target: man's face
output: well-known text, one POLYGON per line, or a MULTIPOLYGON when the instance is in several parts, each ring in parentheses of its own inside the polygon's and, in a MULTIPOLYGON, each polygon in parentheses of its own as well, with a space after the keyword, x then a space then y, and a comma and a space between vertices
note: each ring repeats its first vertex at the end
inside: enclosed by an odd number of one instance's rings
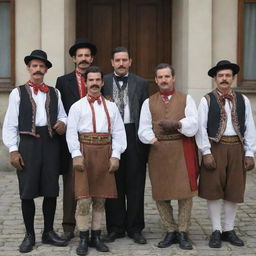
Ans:
POLYGON ((161 92, 167 92, 171 90, 173 90, 173 85, 175 81, 175 77, 173 76, 172 76, 170 68, 165 68, 157 70, 155 80, 156 84, 158 85, 161 92))
POLYGON ((101 73, 97 72, 99 73, 90 72, 87 76, 87 80, 85 82, 85 86, 86 84, 88 94, 94 96, 98 96, 100 93, 102 86, 103 88, 104 83, 101 76, 101 73))
POLYGON ((44 76, 47 72, 48 69, 45 63, 46 62, 40 61, 42 60, 32 59, 27 66, 27 69, 30 75, 30 80, 34 82, 39 82, 43 81, 44 76))
POLYGON ((116 72, 117 75, 122 76, 126 75, 129 71, 129 67, 131 66, 132 61, 129 57, 128 53, 126 52, 119 52, 114 54, 113 59, 111 59, 111 62, 115 72, 116 72))
POLYGON ((234 80, 234 78, 232 70, 228 69, 224 69, 226 70, 221 70, 217 72, 216 76, 214 78, 215 81, 219 90, 223 92, 225 92, 229 91, 234 80))
POLYGON ((87 70, 85 69, 88 68, 91 64, 93 61, 93 56, 91 54, 91 50, 87 48, 80 48, 76 50, 76 55, 72 57, 73 59, 74 64, 75 62, 76 68, 77 70, 83 73, 87 70))

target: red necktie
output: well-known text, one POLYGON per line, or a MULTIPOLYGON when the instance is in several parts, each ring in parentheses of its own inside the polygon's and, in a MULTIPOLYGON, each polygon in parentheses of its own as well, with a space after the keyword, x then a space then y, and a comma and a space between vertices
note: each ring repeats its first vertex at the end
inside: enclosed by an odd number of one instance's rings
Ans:
POLYGON ((173 88, 173 90, 166 92, 160 92, 160 94, 163 98, 164 102, 167 103, 169 102, 169 100, 168 96, 173 95, 175 91, 175 88, 173 88))
POLYGON ((30 79, 28 82, 28 83, 33 89, 34 94, 37 95, 39 90, 42 92, 46 93, 50 90, 49 89, 44 83, 40 84, 33 83, 30 79))
POLYGON ((79 90, 80 98, 84 98, 82 97, 86 96, 86 92, 85 81, 83 74, 78 71, 76 71, 77 76, 79 79, 79 90))
POLYGON ((94 103, 96 100, 100 106, 101 103, 101 98, 100 100, 101 95, 97 96, 99 97, 93 97, 95 96, 88 95, 87 98, 89 103, 94 103))

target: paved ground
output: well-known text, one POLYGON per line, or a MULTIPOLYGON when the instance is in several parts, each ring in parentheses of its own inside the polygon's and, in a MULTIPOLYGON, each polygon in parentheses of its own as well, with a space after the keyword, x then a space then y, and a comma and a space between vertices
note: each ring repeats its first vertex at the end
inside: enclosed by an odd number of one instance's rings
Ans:
MULTIPOLYGON (((246 191, 246 202, 240 205, 237 216, 236 229, 241 238, 245 240, 245 246, 241 248, 233 246, 224 242, 222 249, 210 249, 208 246, 208 239, 211 232, 210 224, 207 215, 206 204, 204 200, 195 197, 194 202, 190 235, 194 245, 194 249, 190 251, 181 250, 176 244, 166 249, 160 249, 155 246, 164 235, 164 233, 155 205, 151 198, 151 193, 148 179, 147 182, 145 200, 145 210, 146 226, 144 233, 148 241, 148 245, 138 245, 134 243, 127 237, 109 245, 111 253, 98 253, 94 249, 90 248, 88 255, 92 256, 101 255, 130 256, 137 256, 148 255, 158 256, 191 255, 214 256, 212 255, 252 256, 256 256, 256 171, 248 173, 248 179, 246 191)), ((15 173, 0 172, 0 256, 16 256, 21 255, 17 249, 24 236, 24 229, 21 214, 16 175, 15 173)), ((78 241, 78 237, 72 240, 68 247, 60 248, 44 245, 40 242, 41 238, 42 218, 41 206, 42 200, 37 198, 36 202, 37 208, 35 221, 37 242, 34 251, 24 255, 33 256, 72 256, 76 255, 75 251, 78 241)), ((55 226, 56 231, 61 232, 62 202, 59 197, 58 203, 58 207, 56 215, 55 226)))

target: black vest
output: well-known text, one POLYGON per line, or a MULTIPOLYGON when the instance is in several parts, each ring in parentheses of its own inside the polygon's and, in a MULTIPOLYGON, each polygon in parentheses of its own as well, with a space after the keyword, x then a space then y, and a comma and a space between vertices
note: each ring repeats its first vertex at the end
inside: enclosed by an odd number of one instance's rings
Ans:
MULTIPOLYGON (((36 134, 35 117, 36 119, 36 104, 32 96, 32 93, 30 89, 29 85, 23 85, 18 87, 20 95, 19 115, 18 122, 18 127, 20 134, 26 134, 34 136, 38 136, 36 134)), ((49 91, 46 96, 45 108, 47 116, 47 123, 49 134, 52 138, 53 134, 53 127, 57 121, 58 111, 58 95, 54 88, 48 86, 49 91)))
MULTIPOLYGON (((227 116, 224 107, 220 101, 218 95, 216 91, 213 91, 205 96, 208 102, 209 107, 207 127, 208 137, 215 142, 219 142, 219 141, 225 130, 227 121, 227 116)), ((245 126, 245 103, 242 94, 238 92, 234 92, 233 95, 233 103, 232 101, 233 106, 231 112, 232 123, 234 128, 242 143, 244 138, 245 126)))

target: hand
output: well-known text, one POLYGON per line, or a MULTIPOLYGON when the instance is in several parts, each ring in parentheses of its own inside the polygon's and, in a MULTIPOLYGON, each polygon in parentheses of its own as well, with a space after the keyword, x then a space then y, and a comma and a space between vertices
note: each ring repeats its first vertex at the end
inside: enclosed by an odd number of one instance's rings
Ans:
POLYGON ((78 157, 74 157, 73 160, 73 170, 76 171, 83 172, 85 169, 84 161, 84 157, 82 156, 76 156, 78 157))
POLYGON ((207 155, 203 155, 203 162, 204 166, 208 169, 215 169, 216 167, 216 163, 214 158, 212 154, 205 154, 207 155))
POLYGON ((111 157, 109 161, 109 173, 116 172, 114 171, 118 170, 119 166, 119 159, 115 157, 111 157))
POLYGON ((57 134, 62 135, 66 132, 66 127, 65 123, 59 120, 58 120, 53 127, 57 133, 57 134))
POLYGON ((159 122, 159 126, 166 132, 172 132, 178 130, 176 129, 180 129, 182 125, 180 121, 176 120, 162 120, 159 122))
POLYGON ((24 166, 24 162, 21 155, 18 151, 12 151, 14 152, 10 152, 10 162, 12 166, 19 170, 22 170, 24 166))
POLYGON ((246 171, 248 171, 254 169, 255 163, 254 164, 254 159, 253 157, 245 156, 244 159, 244 166, 246 171))

